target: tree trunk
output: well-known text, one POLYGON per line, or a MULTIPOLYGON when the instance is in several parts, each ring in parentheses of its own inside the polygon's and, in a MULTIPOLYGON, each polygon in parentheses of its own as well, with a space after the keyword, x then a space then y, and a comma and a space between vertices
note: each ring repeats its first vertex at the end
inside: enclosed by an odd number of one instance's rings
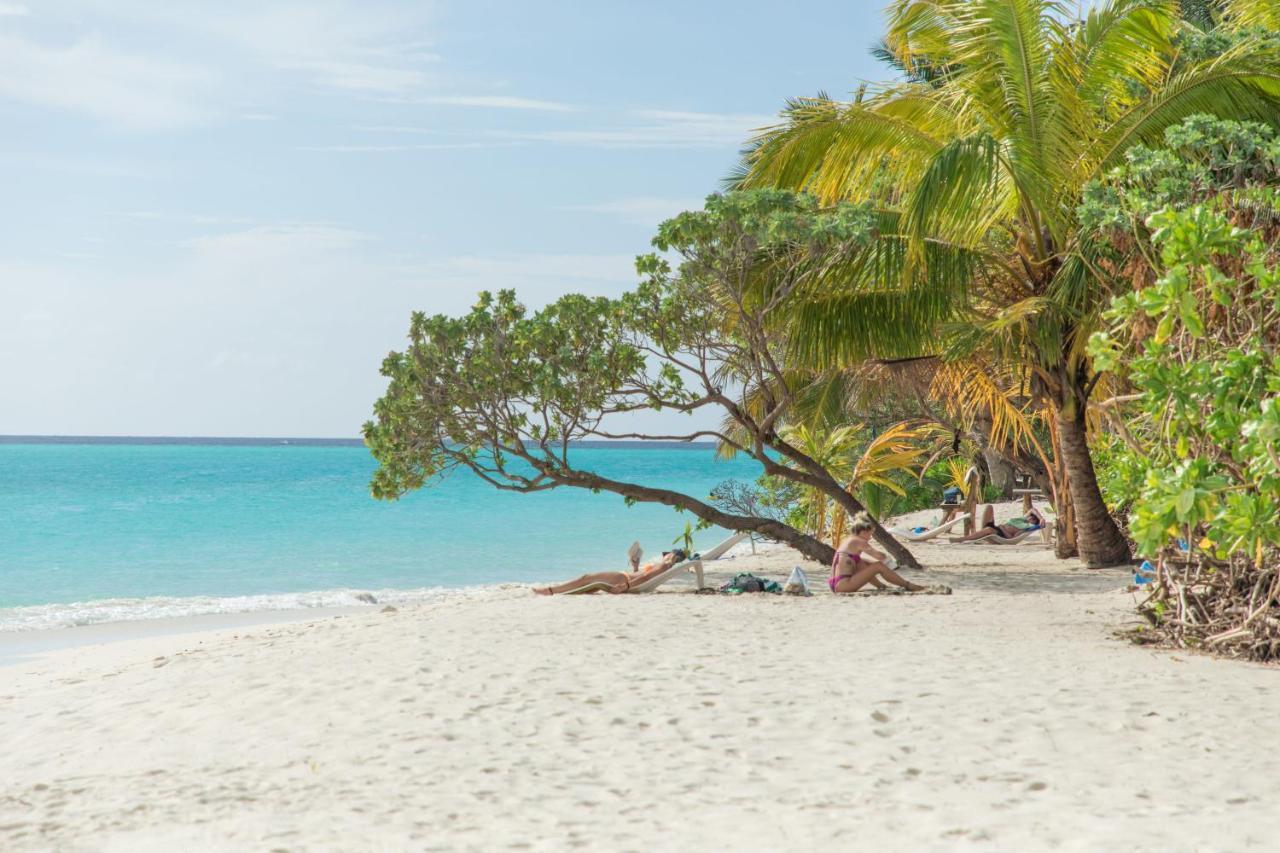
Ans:
POLYGON ((829 566, 833 561, 836 550, 827 544, 784 523, 772 519, 727 513, 693 497, 677 492, 609 479, 590 472, 578 471, 559 471, 548 476, 567 486, 608 491, 635 501, 657 503, 688 511, 706 521, 736 532, 752 532, 788 545, 806 557, 829 566))
POLYGON ((851 516, 864 512, 870 519, 873 526, 873 537, 885 551, 894 557, 900 567, 923 571, 923 567, 911 552, 891 533, 880 524, 871 514, 866 512, 865 507, 855 498, 846 491, 841 488, 839 496, 832 495, 844 510, 851 516))
POLYGON ((923 570, 922 566, 909 550, 866 511, 865 507, 824 469, 818 463, 785 442, 773 442, 770 446, 799 464, 806 470, 801 471, 771 462, 767 456, 759 455, 754 457, 764 465, 766 472, 815 488, 829 496, 850 516, 862 513, 867 514, 873 526, 873 537, 897 562, 900 567, 923 570))
POLYGON ((986 465, 991 483, 1000 489, 1002 496, 1006 499, 1012 498, 1016 472, 1014 466, 1004 455, 989 447, 982 449, 983 459, 986 465))
POLYGON ((1062 460, 1067 475, 1068 487, 1075 522, 1076 542, 1081 560, 1090 568, 1100 568, 1128 563, 1131 557, 1127 541, 1111 516, 1102 497, 1088 446, 1083 408, 1077 413, 1059 411, 1057 417, 1058 436, 1062 460))
POLYGON ((1056 416, 1050 423, 1051 436, 1054 459, 1053 479, 1057 486, 1054 492, 1056 496, 1055 507, 1056 514, 1054 544, 1055 556, 1060 559, 1069 559, 1078 557, 1077 540, 1068 476, 1065 467, 1056 416))

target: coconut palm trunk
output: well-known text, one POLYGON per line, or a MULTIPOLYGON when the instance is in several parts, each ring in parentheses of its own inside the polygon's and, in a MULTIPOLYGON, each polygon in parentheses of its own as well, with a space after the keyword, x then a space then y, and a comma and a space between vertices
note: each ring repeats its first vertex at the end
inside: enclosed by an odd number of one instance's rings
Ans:
POLYGON ((1128 543, 1106 506, 1098 482, 1087 440, 1086 420, 1082 412, 1063 410, 1056 415, 1061 460, 1066 472, 1079 556, 1091 569, 1123 564, 1130 560, 1130 552, 1128 543))

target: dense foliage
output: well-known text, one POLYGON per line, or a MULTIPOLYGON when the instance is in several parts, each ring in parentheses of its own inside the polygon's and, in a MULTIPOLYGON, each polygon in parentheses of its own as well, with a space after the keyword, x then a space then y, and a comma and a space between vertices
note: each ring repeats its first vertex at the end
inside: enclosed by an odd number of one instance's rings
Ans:
POLYGON ((1115 372, 1127 385, 1112 420, 1120 440, 1109 447, 1107 484, 1115 501, 1132 507, 1130 530, 1141 552, 1160 561, 1161 573, 1146 611, 1154 624, 1181 642, 1263 658, 1280 656, 1280 355, 1280 139, 1266 126, 1196 117, 1168 131, 1163 150, 1135 149, 1107 183, 1092 189, 1084 216, 1112 246, 1111 270, 1132 279, 1137 287, 1115 298, 1105 316, 1110 326, 1094 335, 1089 345, 1098 367, 1115 372))
POLYGON ((1129 548, 1104 506, 1086 437, 1091 396, 1105 380, 1091 362, 1085 346, 1112 294, 1110 277, 1098 275, 1093 243, 1076 215, 1083 189, 1123 161, 1132 146, 1159 144, 1165 129, 1193 114, 1207 111, 1228 118, 1274 121, 1280 113, 1280 51, 1247 28, 1270 25, 1276 4, 1238 0, 1184 9, 1170 0, 1115 0, 1091 4, 1081 19, 1065 4, 1048 0, 916 0, 891 4, 885 48, 907 79, 860 92, 851 103, 821 97, 792 100, 780 125, 762 133, 746 156, 744 184, 808 190, 826 201, 870 202, 881 212, 876 243, 828 278, 811 311, 796 310, 794 328, 809 342, 803 354, 813 363, 852 363, 862 359, 912 355, 971 360, 1011 388, 1026 384, 1050 415, 1057 481, 1070 499, 1082 558, 1095 566, 1125 561, 1129 548), (1184 13, 1218 29, 1205 33, 1188 25, 1184 13), (941 315, 942 321, 921 328, 920 319, 941 315))

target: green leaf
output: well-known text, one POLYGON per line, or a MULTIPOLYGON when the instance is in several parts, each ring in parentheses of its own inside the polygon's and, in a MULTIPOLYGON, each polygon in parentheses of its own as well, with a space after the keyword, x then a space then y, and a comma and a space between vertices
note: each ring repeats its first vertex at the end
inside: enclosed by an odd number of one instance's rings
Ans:
POLYGON ((1176 499, 1175 506, 1177 517, 1179 521, 1185 521, 1189 519, 1191 512, 1195 505, 1197 496, 1195 488, 1186 488, 1179 493, 1176 499))

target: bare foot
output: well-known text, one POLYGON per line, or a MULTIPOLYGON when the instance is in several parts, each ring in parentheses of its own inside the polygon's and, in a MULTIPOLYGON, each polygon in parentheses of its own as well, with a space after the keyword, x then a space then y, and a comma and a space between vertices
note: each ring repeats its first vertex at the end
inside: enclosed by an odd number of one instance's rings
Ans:
POLYGON ((538 588, 534 587, 533 590, 534 594, 538 595, 547 596, 552 595, 552 592, 550 588, 538 588))

